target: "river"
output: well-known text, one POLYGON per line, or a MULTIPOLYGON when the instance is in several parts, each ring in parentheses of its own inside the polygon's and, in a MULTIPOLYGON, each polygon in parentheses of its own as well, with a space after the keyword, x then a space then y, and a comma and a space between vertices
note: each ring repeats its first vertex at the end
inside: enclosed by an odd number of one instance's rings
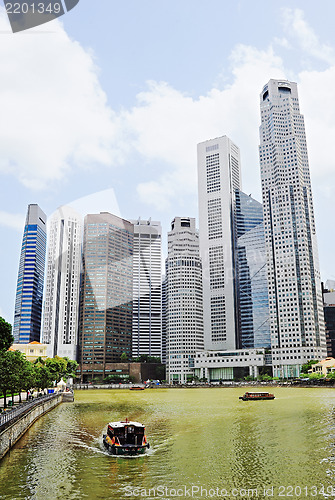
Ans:
POLYGON ((276 400, 245 402, 238 400, 246 388, 218 388, 174 389, 148 389, 144 391, 114 390, 84 390, 75 392, 75 402, 62 404, 38 420, 0 463, 0 499, 23 499, 54 500, 150 498, 242 498, 335 498, 335 389, 275 388, 276 400), (151 447, 145 456, 122 458, 108 455, 102 444, 102 436, 109 421, 121 420, 126 418, 144 423, 151 447))

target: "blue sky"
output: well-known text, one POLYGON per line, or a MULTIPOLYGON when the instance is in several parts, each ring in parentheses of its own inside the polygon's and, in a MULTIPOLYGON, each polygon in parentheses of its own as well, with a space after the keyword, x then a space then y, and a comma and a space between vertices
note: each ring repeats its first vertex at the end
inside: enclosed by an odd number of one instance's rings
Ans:
POLYGON ((335 183, 335 163, 332 145, 335 135, 335 38, 333 26, 335 7, 334 1, 292 1, 282 2, 207 0, 80 0, 78 6, 61 19, 23 33, 12 34, 4 10, 0 5, 0 154, 1 203, 0 208, 1 260, 0 314, 12 323, 18 265, 25 214, 29 203, 38 203, 49 216, 59 206, 79 200, 83 211, 111 211, 125 218, 151 217, 162 222, 164 232, 168 231, 172 218, 177 215, 197 217, 196 143, 227 134, 241 149, 243 190, 261 201, 258 155, 259 95, 263 85, 271 78, 284 78, 298 82, 301 110, 305 117, 317 228, 322 279, 335 279, 333 248, 335 244, 335 225, 332 214, 335 183))

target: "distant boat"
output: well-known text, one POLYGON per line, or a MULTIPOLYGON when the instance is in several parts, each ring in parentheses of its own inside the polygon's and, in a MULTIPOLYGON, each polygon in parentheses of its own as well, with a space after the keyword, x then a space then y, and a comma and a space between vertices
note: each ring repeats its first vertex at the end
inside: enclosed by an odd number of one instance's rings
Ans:
POLYGON ((130 390, 144 390, 145 388, 145 386, 132 386, 131 385, 130 390))
POLYGON ((263 400, 271 400, 275 399, 275 395, 267 392, 247 392, 243 395, 238 398, 244 401, 263 400))
POLYGON ((140 423, 126 420, 125 421, 113 422, 108 423, 107 434, 103 435, 103 442, 109 453, 115 455, 132 456, 142 454, 150 447, 145 434, 145 426, 140 423))

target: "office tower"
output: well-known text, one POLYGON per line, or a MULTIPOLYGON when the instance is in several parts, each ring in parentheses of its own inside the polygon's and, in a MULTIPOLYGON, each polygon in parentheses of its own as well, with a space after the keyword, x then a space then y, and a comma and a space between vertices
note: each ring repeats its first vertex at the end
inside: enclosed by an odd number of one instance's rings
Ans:
POLYGON ((237 262, 235 267, 237 280, 238 314, 239 348, 245 349, 258 348, 269 348, 271 344, 269 317, 269 311, 265 243, 263 219, 263 205, 241 191, 236 191, 236 218, 236 246, 237 262))
POLYGON ((335 284, 333 280, 327 280, 325 289, 322 285, 323 295, 324 314, 325 324, 325 330, 327 350, 327 356, 335 357, 335 294, 334 287, 335 289, 335 284))
POLYGON ((162 274, 161 251, 161 227, 160 222, 148 220, 139 220, 130 221, 134 224, 133 271, 133 314, 132 337, 132 354, 135 358, 141 355, 148 355, 162 358, 162 289, 161 284, 162 274))
POLYGON ((237 258, 235 252, 236 229, 235 224, 235 202, 236 190, 241 190, 240 169, 240 155, 238 147, 228 137, 224 136, 219 138, 203 142, 198 145, 198 171, 199 217, 200 253, 202 261, 203 273, 204 321, 205 348, 213 350, 224 349, 235 349, 239 346, 238 335, 237 294, 235 279, 235 267, 237 258))
POLYGON ((166 350, 167 328, 167 278, 165 274, 163 277, 162 275, 162 358, 161 360, 163 364, 166 364, 166 350))
POLYGON ((177 217, 172 221, 171 230, 168 234, 168 256, 166 260, 167 300, 167 338, 166 367, 168 383, 184 383, 192 378, 194 373, 194 360, 195 352, 204 348, 203 325, 202 284, 202 269, 199 248, 198 232, 195 227, 195 219, 177 217))
POLYGON ((119 362, 123 353, 130 359, 132 352, 132 326, 133 252, 134 226, 128 221, 106 212, 98 214, 90 214, 85 217, 84 226, 83 249, 83 272, 80 303, 79 342, 79 358, 82 382, 96 377, 103 378, 114 370, 110 363, 119 362))
POLYGON ((44 278, 46 243, 46 215, 37 204, 30 204, 28 208, 25 225, 22 244, 19 267, 15 305, 13 334, 15 343, 20 343, 27 344, 33 341, 40 342, 44 278))
POLYGON ((51 358, 57 355, 61 357, 65 356, 75 360, 77 356, 79 309, 79 300, 81 263, 82 217, 69 207, 63 206, 56 211, 49 223, 48 236, 47 268, 46 276, 43 327, 43 342, 48 345, 48 354, 51 358))
POLYGON ((298 96, 296 83, 271 79, 264 87, 260 96, 261 119, 259 152, 260 160, 268 273, 271 339, 274 375, 292 377, 299 375, 299 366, 310 359, 321 359, 326 355, 324 322, 314 216, 304 121, 300 113, 298 96))

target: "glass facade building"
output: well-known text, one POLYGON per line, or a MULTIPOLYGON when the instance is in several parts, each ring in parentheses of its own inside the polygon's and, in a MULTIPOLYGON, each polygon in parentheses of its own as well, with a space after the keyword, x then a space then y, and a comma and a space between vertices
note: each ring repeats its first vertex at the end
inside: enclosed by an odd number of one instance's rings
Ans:
POLYGON ((15 343, 20 343, 27 344, 34 341, 40 342, 43 298, 43 290, 45 266, 46 246, 46 215, 37 204, 30 204, 28 208, 22 243, 19 267, 14 315, 13 334, 15 343))
POLYGON ((236 267, 238 277, 237 284, 239 323, 239 347, 243 349, 270 347, 271 343, 270 332, 267 275, 263 218, 263 205, 241 191, 236 191, 236 209, 235 213, 237 241, 237 263, 236 267))
POLYGON ((129 359, 132 354, 132 320, 133 310, 132 306, 133 286, 133 249, 134 227, 130 222, 108 213, 86 215, 84 225, 83 252, 83 272, 81 288, 79 332, 79 359, 82 371, 81 376, 83 381, 91 380, 94 376, 103 377, 109 374, 111 368, 109 364, 119 362, 124 352, 129 359))

